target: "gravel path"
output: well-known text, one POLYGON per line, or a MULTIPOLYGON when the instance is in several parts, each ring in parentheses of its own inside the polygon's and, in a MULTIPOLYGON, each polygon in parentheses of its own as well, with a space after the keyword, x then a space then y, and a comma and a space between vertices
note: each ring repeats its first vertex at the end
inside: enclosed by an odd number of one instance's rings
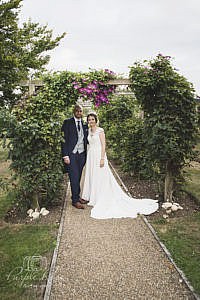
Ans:
POLYGON ((67 194, 68 200, 63 231, 59 250, 50 299, 54 300, 73 300, 111 299, 115 300, 120 299, 146 299, 150 300, 157 299, 195 299, 182 281, 179 275, 160 247, 141 217, 134 219, 127 218, 121 219, 98 220, 90 218, 90 206, 83 210, 78 210, 71 206, 70 191, 67 194))

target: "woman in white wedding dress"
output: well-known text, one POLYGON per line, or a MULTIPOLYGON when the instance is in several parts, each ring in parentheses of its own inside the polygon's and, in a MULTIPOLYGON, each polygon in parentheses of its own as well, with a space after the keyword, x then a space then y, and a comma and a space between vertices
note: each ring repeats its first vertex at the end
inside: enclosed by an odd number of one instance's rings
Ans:
POLYGON ((129 197, 121 188, 117 182, 109 167, 105 149, 105 143, 106 145, 104 130, 97 126, 97 115, 91 112, 87 117, 87 121, 90 128, 89 130, 88 139, 89 144, 88 147, 84 183, 83 187, 82 198, 89 201, 88 205, 93 206, 91 213, 91 217, 98 219, 117 218, 127 217, 136 218, 138 214, 142 214, 147 215, 155 212, 158 208, 157 200, 147 199, 137 199, 129 197))

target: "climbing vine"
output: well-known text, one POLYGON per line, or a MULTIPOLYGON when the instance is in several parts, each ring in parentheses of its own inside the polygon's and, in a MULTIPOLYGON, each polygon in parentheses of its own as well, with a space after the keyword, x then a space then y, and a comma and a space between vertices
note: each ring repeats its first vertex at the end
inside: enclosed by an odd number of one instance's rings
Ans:
POLYGON ((11 137, 9 145, 9 155, 12 160, 11 167, 14 171, 17 178, 20 202, 29 206, 37 206, 52 203, 59 193, 63 175, 63 166, 60 145, 63 138, 61 132, 62 121, 69 116, 69 109, 80 97, 84 100, 89 98, 96 107, 109 101, 109 98, 114 90, 113 86, 107 85, 108 81, 116 76, 110 71, 106 70, 97 71, 92 69, 89 73, 59 72, 43 77, 44 85, 38 93, 34 96, 22 99, 14 108, 10 116, 7 111, 2 117, 8 122, 0 122, 4 135, 11 137), (12 118, 12 122, 8 121, 12 118))
POLYGON ((194 91, 192 84, 187 81, 187 79, 180 75, 172 65, 170 57, 159 54, 155 59, 141 63, 137 62, 131 68, 130 73, 131 87, 135 94, 144 111, 144 131, 145 147, 149 152, 152 163, 157 166, 160 175, 163 179, 165 184, 164 193, 165 201, 172 200, 173 193, 175 189, 175 184, 179 179, 184 166, 193 158, 194 152, 193 150, 196 138, 197 128, 196 115, 196 103, 194 91))

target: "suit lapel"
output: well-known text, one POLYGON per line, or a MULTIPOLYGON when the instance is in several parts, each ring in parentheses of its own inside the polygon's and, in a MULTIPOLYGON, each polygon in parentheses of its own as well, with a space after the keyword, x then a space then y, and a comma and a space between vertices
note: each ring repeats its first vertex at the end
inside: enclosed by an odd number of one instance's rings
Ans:
POLYGON ((76 126, 75 119, 74 118, 70 119, 72 120, 72 127, 75 135, 78 139, 78 135, 76 126))

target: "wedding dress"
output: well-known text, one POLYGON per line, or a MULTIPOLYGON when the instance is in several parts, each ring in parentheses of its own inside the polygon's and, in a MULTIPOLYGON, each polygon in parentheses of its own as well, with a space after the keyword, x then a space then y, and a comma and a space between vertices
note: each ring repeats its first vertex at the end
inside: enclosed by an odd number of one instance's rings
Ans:
POLYGON ((85 172, 85 177, 83 187, 82 198, 89 201, 88 205, 93 206, 91 213, 91 217, 98 219, 117 218, 127 217, 136 218, 138 213, 146 215, 150 214, 154 212, 158 209, 158 205, 157 200, 147 199, 137 199, 129 197, 121 188, 110 169, 106 155, 105 156, 104 167, 100 168, 101 150, 101 143, 99 135, 104 130, 101 128, 97 128, 96 132, 92 133, 90 128, 89 131, 88 138, 89 146, 88 144, 87 158, 85 172))

